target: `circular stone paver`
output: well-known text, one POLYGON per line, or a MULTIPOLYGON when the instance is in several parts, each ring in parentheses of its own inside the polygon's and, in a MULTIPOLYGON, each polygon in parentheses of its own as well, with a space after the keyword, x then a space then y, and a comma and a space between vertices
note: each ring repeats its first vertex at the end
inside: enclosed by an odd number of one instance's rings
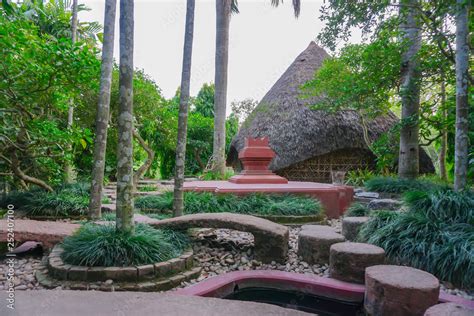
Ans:
POLYGON ((347 240, 354 241, 357 239, 357 236, 362 225, 366 223, 369 219, 369 217, 344 217, 342 220, 342 233, 343 235, 347 240))
POLYGON ((431 274, 427 272, 413 268, 403 266, 387 265, 378 265, 366 268, 365 280, 366 286, 364 305, 366 312, 370 315, 411 316, 423 315, 428 308, 438 303, 439 291, 440 286, 438 279, 431 274))
POLYGON ((365 269, 371 266, 384 264, 385 258, 385 251, 381 248, 377 246, 363 243, 344 242, 342 243, 333 244, 330 248, 330 276, 335 279, 350 282, 359 283, 363 284, 365 279, 365 269))
POLYGON ((425 312, 424 316, 470 316, 474 315, 474 310, 466 307, 465 306, 454 303, 444 303, 442 304, 438 304, 431 307, 425 312))
POLYGON ((329 259, 330 248, 332 244, 343 242, 344 238, 342 235, 335 232, 334 228, 328 226, 318 225, 303 225, 298 237, 298 255, 301 256, 304 261, 310 264, 319 263, 327 263, 329 259))

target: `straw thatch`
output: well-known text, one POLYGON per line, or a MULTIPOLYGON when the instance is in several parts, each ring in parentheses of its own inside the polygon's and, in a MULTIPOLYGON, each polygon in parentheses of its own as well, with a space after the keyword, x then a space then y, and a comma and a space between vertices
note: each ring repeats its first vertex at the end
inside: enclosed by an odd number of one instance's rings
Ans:
MULTIPOLYGON (((321 157, 330 163, 342 153, 345 157, 356 156, 366 159, 358 167, 373 167, 374 156, 368 148, 363 138, 363 133, 358 114, 353 111, 343 111, 333 114, 323 111, 312 110, 308 105, 317 103, 317 98, 310 99, 301 97, 301 85, 313 78, 315 72, 329 55, 315 43, 311 42, 307 49, 300 54, 268 92, 256 108, 249 116, 232 142, 227 161, 228 165, 238 166, 238 151, 243 148, 245 137, 259 137, 268 136, 270 140, 270 145, 277 155, 273 160, 270 167, 274 172, 283 171, 284 175, 288 176, 293 165, 302 170, 304 162, 310 162, 319 159, 318 164, 322 162, 321 157)), ((388 131, 399 119, 392 113, 367 123, 369 136, 372 141, 376 139, 383 133, 388 131)), ((429 171, 433 169, 431 161, 422 150, 422 170, 429 171)), ((351 169, 358 168, 357 164, 351 166, 349 162, 345 169, 351 169)), ((334 170, 338 170, 337 165, 328 167, 334 170)), ((295 175, 293 180, 302 180, 295 175)))

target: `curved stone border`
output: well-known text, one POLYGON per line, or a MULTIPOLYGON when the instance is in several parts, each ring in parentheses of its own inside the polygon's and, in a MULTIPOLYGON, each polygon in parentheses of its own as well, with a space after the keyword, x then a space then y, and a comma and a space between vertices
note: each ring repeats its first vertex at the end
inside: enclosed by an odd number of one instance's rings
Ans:
POLYGON ((149 280, 171 276, 178 274, 187 270, 192 269, 194 260, 193 255, 193 251, 189 250, 185 252, 179 257, 166 261, 153 264, 143 265, 128 267, 95 267, 75 266, 64 263, 61 257, 63 250, 60 245, 56 245, 51 252, 48 258, 48 270, 51 276, 59 280, 78 281, 87 281, 89 282, 110 280, 122 282, 135 282, 149 280))

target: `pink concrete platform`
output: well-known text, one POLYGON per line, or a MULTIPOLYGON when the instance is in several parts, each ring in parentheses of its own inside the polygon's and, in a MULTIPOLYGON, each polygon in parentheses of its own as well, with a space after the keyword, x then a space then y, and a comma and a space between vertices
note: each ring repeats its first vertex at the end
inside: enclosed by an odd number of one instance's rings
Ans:
MULTIPOLYGON (((221 298, 227 296, 233 292, 236 286, 240 288, 253 287, 265 287, 295 291, 300 291, 307 294, 349 302, 363 302, 364 298, 365 289, 364 285, 340 281, 335 279, 304 274, 300 274, 274 270, 268 270, 262 271, 254 270, 252 271, 236 271, 213 277, 191 286, 174 291, 173 293, 181 295, 209 297, 214 297, 221 298)), ((439 303, 456 303, 474 309, 474 301, 469 300, 456 296, 440 292, 439 299, 439 303)))
POLYGON ((307 195, 315 198, 321 201, 328 218, 337 218, 341 216, 353 200, 353 188, 349 186, 310 182, 287 181, 289 182, 276 184, 270 183, 235 183, 228 181, 193 181, 184 183, 184 191, 224 193, 241 194, 246 194, 258 192, 283 194, 287 193, 307 195))

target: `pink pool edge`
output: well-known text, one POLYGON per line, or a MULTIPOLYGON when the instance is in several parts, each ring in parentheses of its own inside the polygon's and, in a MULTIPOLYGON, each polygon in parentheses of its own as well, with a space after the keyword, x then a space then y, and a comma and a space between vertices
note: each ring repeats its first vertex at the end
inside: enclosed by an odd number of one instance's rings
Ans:
MULTIPOLYGON (((223 298, 232 293, 237 285, 239 288, 254 287, 266 287, 294 291, 298 291, 317 296, 348 302, 363 302, 364 298, 365 289, 364 285, 345 282, 329 278, 312 275, 299 274, 275 270, 255 270, 251 271, 235 271, 213 277, 191 286, 174 291, 173 294, 195 296, 223 298)), ((469 300, 442 292, 440 292, 439 299, 440 303, 452 302, 474 309, 474 301, 469 300)))

